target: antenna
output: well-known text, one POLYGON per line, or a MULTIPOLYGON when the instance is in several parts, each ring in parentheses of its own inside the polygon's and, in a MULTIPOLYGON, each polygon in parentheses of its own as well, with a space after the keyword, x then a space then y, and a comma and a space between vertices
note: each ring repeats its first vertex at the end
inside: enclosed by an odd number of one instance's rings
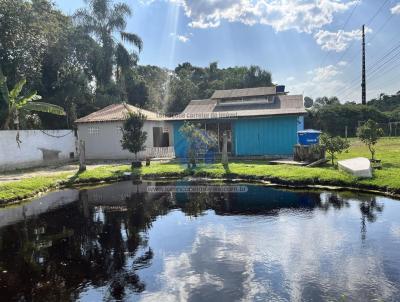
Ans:
POLYGON ((365 105, 366 105, 366 82, 365 57, 365 25, 363 25, 362 28, 362 85, 361 83, 362 91, 362 104, 365 105))

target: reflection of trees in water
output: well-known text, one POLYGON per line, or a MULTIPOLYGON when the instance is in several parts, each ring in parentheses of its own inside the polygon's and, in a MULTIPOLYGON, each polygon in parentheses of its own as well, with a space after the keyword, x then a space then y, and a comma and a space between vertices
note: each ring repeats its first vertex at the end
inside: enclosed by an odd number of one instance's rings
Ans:
POLYGON ((376 221, 378 217, 378 214, 383 212, 384 206, 383 204, 378 203, 375 196, 371 196, 366 200, 362 200, 359 207, 360 207, 361 215, 361 236, 362 240, 365 240, 367 231, 366 222, 372 223, 376 221))
MULTIPOLYGON (((219 215, 278 215, 283 208, 295 211, 309 212, 318 209, 324 211, 348 208, 352 196, 336 192, 323 194, 308 192, 284 191, 266 187, 249 185, 249 193, 199 193, 159 194, 135 193, 124 200, 96 207, 96 202, 89 203, 87 195, 83 192, 81 196, 82 201, 5 228, 0 230, 0 294, 2 300, 69 300, 73 297, 77 298, 82 284, 89 284, 95 287, 107 286, 108 299, 124 299, 128 292, 142 292, 147 287, 139 278, 138 271, 151 265, 154 254, 147 241, 145 234, 152 226, 153 221, 160 215, 165 215, 173 208, 179 207, 186 215, 196 217, 211 209, 219 215)), ((373 196, 359 196, 360 202, 362 239, 366 238, 366 222, 374 222, 383 208, 373 196)))
POLYGON ((317 205, 317 207, 325 211, 327 211, 332 208, 338 210, 343 209, 341 208, 346 208, 350 207, 350 205, 349 201, 345 198, 344 198, 339 194, 335 192, 331 192, 333 193, 325 193, 321 199, 320 197, 320 201, 317 205))
POLYGON ((154 255, 143 235, 157 215, 168 212, 168 200, 163 199, 145 200, 145 196, 134 194, 125 201, 127 210, 123 211, 102 209, 104 214, 103 219, 96 219, 96 207, 89 207, 89 213, 83 214, 81 203, 77 203, 20 223, 1 229, 0 238, 0 269, 8 273, 0 273, 0 298, 5 301, 16 300, 69 300, 79 294, 78 288, 84 283, 88 283, 95 287, 102 286, 108 286, 108 293, 112 299, 123 299, 127 290, 134 292, 140 292, 145 289, 145 285, 137 275, 137 271, 151 264, 154 255), (132 264, 128 265, 127 258, 132 259, 132 264))

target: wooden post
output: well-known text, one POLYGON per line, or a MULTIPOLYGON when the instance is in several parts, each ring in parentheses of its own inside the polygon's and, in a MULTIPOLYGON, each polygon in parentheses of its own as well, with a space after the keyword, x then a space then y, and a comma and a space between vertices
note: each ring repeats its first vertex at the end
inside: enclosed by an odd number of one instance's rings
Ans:
POLYGON ((224 166, 228 165, 228 160, 227 143, 227 135, 226 130, 223 134, 223 141, 222 158, 222 163, 224 166))
POLYGON ((345 126, 345 137, 347 140, 348 136, 348 126, 345 126))
POLYGON ((86 170, 85 155, 85 142, 84 140, 80 140, 79 145, 79 171, 81 172, 86 170))

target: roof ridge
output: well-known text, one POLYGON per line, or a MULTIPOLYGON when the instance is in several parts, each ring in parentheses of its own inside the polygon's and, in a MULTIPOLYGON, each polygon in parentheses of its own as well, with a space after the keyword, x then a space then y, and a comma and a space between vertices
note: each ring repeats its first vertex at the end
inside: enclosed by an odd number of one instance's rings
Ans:
POLYGON ((117 121, 126 119, 126 115, 127 111, 139 112, 146 116, 147 120, 162 120, 158 115, 158 113, 145 109, 126 103, 114 103, 116 104, 111 104, 97 111, 90 113, 90 114, 80 118, 75 121, 79 123, 92 122, 96 122, 117 121))

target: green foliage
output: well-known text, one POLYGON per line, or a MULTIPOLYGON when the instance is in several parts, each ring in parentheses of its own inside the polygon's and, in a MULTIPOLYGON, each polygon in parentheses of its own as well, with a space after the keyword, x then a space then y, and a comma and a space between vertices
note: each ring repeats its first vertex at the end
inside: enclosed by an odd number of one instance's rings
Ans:
POLYGON ((381 93, 378 99, 373 99, 368 102, 368 105, 374 107, 383 112, 391 112, 395 110, 400 110, 400 93, 398 93, 394 95, 387 95, 383 93, 381 93))
POLYGON ((213 62, 208 67, 204 68, 194 66, 189 63, 185 63, 178 65, 175 69, 175 75, 171 78, 170 87, 170 94, 168 97, 168 105, 167 110, 172 113, 180 112, 186 107, 190 100, 195 99, 203 99, 210 98, 216 89, 228 89, 247 88, 273 85, 272 80, 271 73, 257 66, 243 67, 233 67, 222 69, 218 68, 217 63, 213 62))
POLYGON ((19 118, 25 118, 19 113, 24 112, 26 116, 29 111, 44 112, 56 115, 65 115, 64 109, 56 105, 46 103, 42 102, 34 102, 42 98, 36 92, 32 92, 25 96, 20 96, 24 86, 26 84, 26 80, 24 79, 17 83, 14 88, 9 91, 7 85, 4 75, 3 76, 0 69, 0 82, 2 94, 2 98, 5 98, 5 103, 9 104, 3 127, 6 129, 12 128, 13 123, 17 124, 17 129, 19 129, 19 118))
POLYGON ((135 64, 137 60, 137 53, 133 50, 131 55, 122 43, 126 42, 136 47, 140 52, 143 47, 143 43, 138 35, 124 31, 127 25, 126 19, 132 14, 130 7, 124 3, 118 3, 114 4, 110 1, 106 0, 87 0, 87 8, 78 10, 74 16, 80 27, 85 33, 94 35, 101 43, 101 45, 98 59, 101 61, 102 65, 101 69, 96 70, 96 77, 99 86, 107 86, 112 80, 114 61, 117 66, 117 78, 120 79, 124 72, 135 64), (119 37, 121 42, 117 41, 119 37))
POLYGON ((364 125, 360 126, 357 130, 357 135, 360 140, 365 144, 366 144, 371 154, 371 156, 372 160, 376 159, 374 158, 376 150, 375 146, 380 138, 384 135, 383 131, 376 122, 372 120, 368 120, 364 125))
MULTIPOLYGON (((59 11, 55 9, 53 4, 49 1, 45 0, 28 1, 24 0, 2 0, 0 3, 0 62, 4 73, 8 75, 8 86, 14 86, 22 78, 26 78, 29 83, 39 86, 42 73, 42 63, 48 49, 58 40, 58 36, 62 33, 64 24, 68 23, 68 17, 64 15, 59 11)), ((36 89, 39 87, 31 87, 36 89)))
POLYGON ((307 108, 307 109, 312 107, 314 103, 313 99, 309 97, 305 96, 307 97, 304 97, 304 107, 307 108))
POLYGON ((332 165, 334 164, 334 159, 336 158, 336 154, 340 154, 345 151, 347 151, 350 146, 350 145, 349 141, 338 136, 333 136, 323 133, 320 137, 320 145, 329 155, 330 156, 332 165))
POLYGON ((145 144, 147 137, 147 133, 142 130, 146 117, 139 112, 132 112, 128 111, 129 113, 127 119, 124 121, 122 129, 122 137, 121 144, 123 149, 135 154, 135 158, 138 152, 145 150, 145 144))
POLYGON ((314 105, 316 108, 320 108, 326 106, 332 105, 336 105, 340 104, 340 103, 339 99, 336 96, 330 97, 329 98, 325 96, 323 97, 319 97, 315 99, 314 105))
POLYGON ((143 82, 145 86, 148 94, 146 104, 142 106, 148 108, 148 109, 160 112, 166 108, 166 103, 168 98, 169 86, 165 84, 169 82, 170 77, 169 73, 170 73, 167 69, 149 65, 139 65, 134 69, 135 77, 134 77, 136 81, 143 82))
POLYGON ((388 121, 387 115, 377 110, 375 107, 358 104, 347 103, 343 104, 328 105, 317 108, 313 108, 309 110, 305 120, 306 128, 320 129, 333 135, 339 135, 344 136, 345 132, 345 125, 348 129, 348 136, 352 137, 356 136, 356 129, 358 126, 358 122, 372 119, 380 123, 384 123, 388 121))
POLYGON ((1 67, 0 68, 0 129, 3 129, 6 123, 9 123, 7 122, 7 118, 9 115, 9 104, 8 89, 6 83, 6 79, 2 72, 1 67))
POLYGON ((196 159, 200 153, 204 153, 208 150, 217 147, 217 140, 216 138, 206 134, 203 130, 200 129, 200 125, 197 125, 190 122, 186 122, 180 127, 179 131, 186 140, 187 142, 188 150, 187 148, 189 164, 196 166, 196 159))

